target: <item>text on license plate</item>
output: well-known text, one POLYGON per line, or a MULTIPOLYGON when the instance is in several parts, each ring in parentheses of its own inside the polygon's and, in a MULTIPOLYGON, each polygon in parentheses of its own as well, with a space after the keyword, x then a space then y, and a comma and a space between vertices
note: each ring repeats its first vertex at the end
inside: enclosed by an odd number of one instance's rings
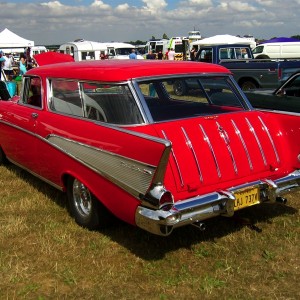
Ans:
POLYGON ((257 188, 251 188, 253 189, 248 189, 234 193, 235 197, 234 210, 238 210, 249 206, 254 205, 260 202, 260 196, 259 189, 257 188))

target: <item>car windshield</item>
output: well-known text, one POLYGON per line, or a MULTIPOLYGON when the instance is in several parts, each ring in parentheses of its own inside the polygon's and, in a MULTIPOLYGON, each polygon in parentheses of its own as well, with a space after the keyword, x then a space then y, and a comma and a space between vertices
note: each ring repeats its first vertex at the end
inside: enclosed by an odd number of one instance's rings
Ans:
POLYGON ((132 48, 116 48, 115 51, 116 51, 116 55, 128 55, 132 52, 132 48))
POLYGON ((218 114, 239 111, 248 109, 242 97, 236 89, 228 76, 212 76, 208 77, 193 77, 187 78, 145 81, 139 82, 139 87, 143 95, 152 117, 155 122, 175 119, 218 114))
POLYGON ((285 95, 289 96, 300 97, 300 75, 296 75, 298 76, 295 76, 290 80, 285 83, 282 87, 275 91, 275 94, 280 95, 285 95))

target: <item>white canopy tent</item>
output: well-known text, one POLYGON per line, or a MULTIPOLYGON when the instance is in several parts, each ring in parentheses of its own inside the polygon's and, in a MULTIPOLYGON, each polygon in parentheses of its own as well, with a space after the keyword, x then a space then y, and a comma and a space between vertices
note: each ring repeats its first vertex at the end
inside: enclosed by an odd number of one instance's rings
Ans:
POLYGON ((252 40, 250 40, 246 38, 241 38, 239 37, 226 34, 227 35, 216 35, 211 37, 196 41, 191 43, 191 46, 196 45, 212 45, 231 44, 243 44, 250 45, 251 49, 252 48, 256 46, 256 42, 252 40))
POLYGON ((25 47, 30 47, 34 46, 34 41, 28 40, 19 36, 8 29, 6 28, 1 32, 0 33, 0 49, 1 49, 5 52, 23 52, 25 47))

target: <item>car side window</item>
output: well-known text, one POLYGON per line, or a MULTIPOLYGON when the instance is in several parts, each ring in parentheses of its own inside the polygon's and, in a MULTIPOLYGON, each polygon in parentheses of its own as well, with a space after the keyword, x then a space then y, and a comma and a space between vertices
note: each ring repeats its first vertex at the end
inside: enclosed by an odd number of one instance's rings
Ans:
POLYGON ((143 122, 141 113, 133 96, 127 84, 115 84, 115 85, 85 82, 81 84, 81 89, 84 106, 85 117, 89 119, 115 124, 125 125, 134 124, 139 124, 143 122))
POLYGON ((41 108, 42 106, 42 92, 41 79, 38 77, 25 77, 24 82, 24 86, 22 94, 20 101, 24 104, 33 106, 41 108))
POLYGON ((52 79, 50 82, 50 89, 51 93, 50 102, 50 109, 57 112, 80 117, 92 120, 114 124, 126 125, 131 124, 139 124, 144 122, 139 108, 127 84, 114 85, 89 82, 71 81, 60 79, 52 79))
POLYGON ((78 116, 79 117, 83 117, 83 106, 79 91, 79 83, 76 81, 58 80, 54 79, 50 81, 51 94, 53 95, 50 98, 50 109, 54 111, 70 115, 78 116))

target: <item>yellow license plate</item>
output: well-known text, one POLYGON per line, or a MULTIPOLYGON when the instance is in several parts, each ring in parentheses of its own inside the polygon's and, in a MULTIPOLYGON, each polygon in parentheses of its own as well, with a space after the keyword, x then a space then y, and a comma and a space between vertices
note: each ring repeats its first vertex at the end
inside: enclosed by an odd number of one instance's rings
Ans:
POLYGON ((240 191, 234 193, 235 197, 234 210, 238 210, 243 208, 257 204, 260 202, 260 196, 259 189, 257 188, 251 188, 253 189, 248 189, 240 191))

